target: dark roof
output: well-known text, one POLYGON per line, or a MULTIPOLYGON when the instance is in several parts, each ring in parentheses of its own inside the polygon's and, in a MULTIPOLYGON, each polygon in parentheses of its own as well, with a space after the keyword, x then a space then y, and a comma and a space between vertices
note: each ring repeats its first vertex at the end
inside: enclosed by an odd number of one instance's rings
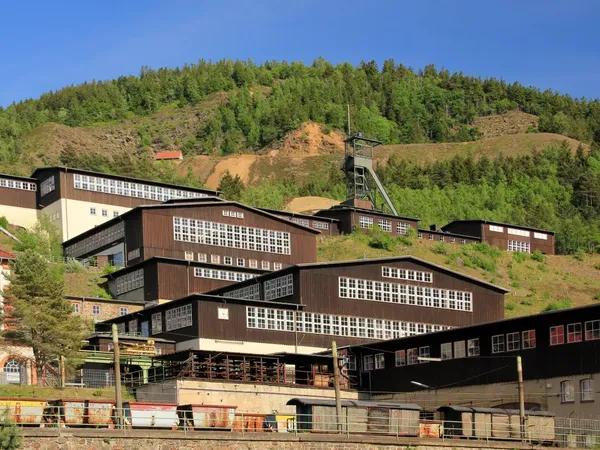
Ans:
POLYGON ((76 296, 68 295, 64 297, 68 300, 78 300, 90 302, 114 303, 123 304, 138 304, 143 306, 146 303, 142 300, 128 300, 110 299, 94 297, 76 296))
POLYGON ((36 176, 39 172, 53 170, 86 174, 94 176, 112 178, 137 183, 154 185, 178 189, 203 193, 212 193, 218 196, 219 191, 208 189, 173 184, 150 180, 118 175, 110 174, 106 173, 74 168, 70 168, 63 166, 51 166, 47 167, 43 167, 35 169, 31 176, 33 178, 37 178, 36 176))
POLYGON ((226 201, 226 200, 220 197, 212 196, 206 196, 208 197, 190 198, 183 198, 171 199, 163 202, 163 204, 177 204, 193 202, 216 202, 220 201, 221 202, 226 201))
MULTIPOLYGON (((470 412, 479 413, 500 414, 519 415, 519 410, 514 409, 494 408, 473 407, 459 406, 444 406, 437 409, 438 411, 451 410, 458 412, 470 412)), ((555 417, 555 413, 549 411, 527 410, 526 409, 525 414, 532 416, 555 417)))
POLYGON ((336 223, 340 221, 337 219, 326 217, 307 214, 297 213, 285 211, 276 210, 265 208, 256 208, 271 214, 278 215, 278 214, 293 217, 299 217, 323 221, 328 221, 332 223, 336 223))
POLYGON ((414 221, 418 221, 421 219, 408 217, 400 216, 373 209, 369 209, 356 207, 348 205, 341 205, 335 205, 327 209, 318 211, 317 214, 329 211, 346 211, 344 210, 362 212, 366 214, 370 214, 379 216, 383 216, 398 219, 404 219, 414 221))
POLYGON ((504 226, 508 227, 521 228, 529 230, 541 232, 554 235, 555 233, 554 231, 535 228, 527 226, 505 223, 499 222, 480 219, 466 219, 464 220, 455 220, 442 227, 443 229, 452 224, 457 223, 476 223, 497 225, 504 226))
POLYGON ((191 201, 173 203, 169 202, 165 202, 158 204, 141 205, 131 209, 124 213, 82 233, 62 243, 63 247, 67 246, 82 239, 94 234, 99 230, 106 228, 123 220, 123 218, 134 214, 141 210, 152 209, 186 208, 211 206, 234 205, 242 208, 273 219, 279 222, 316 234, 320 234, 320 231, 310 227, 304 226, 253 207, 237 202, 231 201, 227 201, 211 198, 212 202, 208 199, 189 199, 191 201))
POLYGON ((0 249, 0 259, 15 259, 16 257, 17 256, 13 254, 0 249))
MULTIPOLYGON (((420 411, 423 409, 419 405, 408 403, 387 403, 370 401, 354 400, 347 400, 343 399, 341 402, 343 407, 376 407, 407 410, 420 411)), ((299 405, 304 406, 328 406, 335 407, 336 403, 334 400, 319 398, 292 398, 286 404, 295 406, 299 405)))
MULTIPOLYGON (((261 275, 252 279, 235 284, 235 286, 244 286, 252 282, 261 281, 272 277, 276 277, 297 269, 312 268, 316 268, 336 266, 370 264, 400 261, 404 260, 417 262, 430 267, 450 274, 501 292, 507 294, 510 290, 494 284, 485 281, 453 270, 427 261, 410 255, 376 258, 338 261, 321 262, 311 263, 301 263, 284 268, 280 270, 261 275)), ((227 286, 210 291, 212 293, 218 293, 226 290, 230 290, 234 288, 233 286, 227 286)))
POLYGON ((452 237, 463 238, 468 238, 468 239, 481 241, 481 238, 477 236, 465 235, 449 232, 442 230, 438 230, 422 229, 421 228, 417 229, 418 232, 422 232, 452 237))
POLYGON ((131 271, 136 270, 148 264, 159 262, 163 262, 172 264, 187 265, 195 267, 207 267, 222 270, 236 271, 243 272, 255 273, 260 275, 272 272, 266 270, 255 268, 237 266, 220 264, 215 264, 207 262, 191 261, 181 259, 158 256, 154 256, 138 263, 121 269, 106 275, 110 279, 115 278, 131 271))
POLYGON ((382 144, 382 142, 378 140, 374 139, 368 138, 362 135, 362 133, 356 133, 354 134, 346 137, 344 141, 345 142, 351 142, 355 140, 361 140, 369 142, 378 145, 382 144))
POLYGON ((8 178, 37 183, 37 179, 23 176, 0 173, 0 178, 8 178))
MULTIPOLYGON (((150 339, 156 342, 161 343, 168 343, 175 344, 175 341, 161 338, 156 338, 151 336, 147 337, 130 335, 126 334, 119 334, 119 340, 126 340, 147 341, 150 339)), ((89 340, 95 338, 108 338, 112 339, 112 332, 94 332, 85 340, 89 340)))

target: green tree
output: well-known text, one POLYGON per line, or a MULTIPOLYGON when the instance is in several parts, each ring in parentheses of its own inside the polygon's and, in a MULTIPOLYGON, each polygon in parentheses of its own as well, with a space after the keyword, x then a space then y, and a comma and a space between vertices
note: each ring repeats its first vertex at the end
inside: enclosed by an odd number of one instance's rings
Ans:
POLYGON ((8 341, 31 347, 33 351, 38 379, 42 379, 44 367, 48 366, 61 356, 69 360, 75 360, 82 341, 90 331, 89 325, 82 320, 80 316, 72 315, 71 305, 64 297, 64 283, 62 265, 52 265, 40 254, 28 249, 17 256, 10 281, 11 285, 5 299, 6 313, 10 318, 9 327, 3 334, 8 341))
POLYGON ((46 214, 42 213, 38 215, 38 220, 31 230, 22 229, 16 234, 20 241, 15 246, 15 250, 19 251, 32 250, 47 258, 62 258, 62 250, 60 232, 56 226, 52 224, 49 217, 46 214))
POLYGON ((219 185, 217 189, 223 193, 223 197, 227 199, 235 201, 239 201, 244 190, 245 186, 239 175, 233 177, 229 171, 227 170, 221 178, 219 185))
POLYGON ((2 416, 2 421, 0 425, 0 449, 5 450, 16 450, 21 448, 22 442, 21 430, 16 424, 9 421, 6 413, 2 416))

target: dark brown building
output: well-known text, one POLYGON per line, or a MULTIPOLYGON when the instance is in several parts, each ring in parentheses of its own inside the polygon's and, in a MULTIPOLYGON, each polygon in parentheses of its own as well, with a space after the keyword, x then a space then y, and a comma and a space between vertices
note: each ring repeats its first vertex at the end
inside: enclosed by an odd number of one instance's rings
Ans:
POLYGON ((432 225, 429 229, 418 229, 417 234, 417 239, 453 244, 466 245, 481 242, 479 238, 473 236, 469 236, 443 231, 432 225))
POLYGON ((6 217, 10 224, 29 228, 34 225, 37 220, 37 205, 36 201, 37 183, 37 179, 4 174, 0 174, 0 217, 6 217))
POLYGON ((340 222, 339 220, 327 217, 295 213, 284 211, 273 210, 264 208, 260 208, 261 210, 307 227, 313 228, 321 232, 322 235, 332 236, 336 236, 340 234, 339 226, 340 222))
MULTIPOLYGON (((486 322, 503 318, 505 289, 455 272, 413 257, 397 257, 329 263, 301 264, 261 276, 202 295, 195 295, 144 310, 141 314, 153 324, 155 334, 163 338, 178 341, 178 350, 189 348, 195 349, 231 351, 235 349, 248 353, 268 353, 283 351, 306 353, 328 348, 334 338, 341 346, 432 332, 447 328, 486 322)), ((128 317, 110 320, 127 327, 128 317)), ((136 332, 125 327, 122 332, 136 332)))
POLYGON ((54 224, 61 230, 63 241, 70 239, 86 231, 126 212, 139 205, 161 203, 170 199, 189 199, 220 195, 217 191, 195 188, 83 170, 63 167, 49 167, 36 169, 31 176, 38 181, 38 190, 37 203, 39 208, 52 218, 54 224))
POLYGON ((389 232, 392 237, 408 234, 410 229, 416 230, 418 225, 418 219, 401 217, 375 210, 345 205, 338 205, 325 210, 318 211, 314 216, 339 220, 339 230, 340 234, 349 234, 356 230, 364 232, 371 230, 376 226, 382 231, 389 232))
POLYGON ((110 294, 118 301, 135 301, 147 305, 148 303, 168 301, 188 296, 195 293, 203 293, 233 284, 238 283, 263 274, 268 271, 241 266, 236 266, 234 261, 231 265, 216 264, 161 257, 153 257, 108 275, 108 286, 110 294))
POLYGON ((446 232, 471 236, 503 250, 521 252, 531 253, 538 250, 543 253, 553 255, 554 253, 555 236, 553 231, 543 230, 527 227, 483 220, 456 220, 441 228, 446 232))
POLYGON ((156 205, 140 206, 119 216, 64 243, 63 247, 66 257, 83 258, 105 256, 114 263, 129 266, 156 256, 215 264, 265 270, 277 270, 295 263, 316 261, 316 238, 318 231, 257 209, 234 202, 205 198, 198 201, 172 202, 156 205))

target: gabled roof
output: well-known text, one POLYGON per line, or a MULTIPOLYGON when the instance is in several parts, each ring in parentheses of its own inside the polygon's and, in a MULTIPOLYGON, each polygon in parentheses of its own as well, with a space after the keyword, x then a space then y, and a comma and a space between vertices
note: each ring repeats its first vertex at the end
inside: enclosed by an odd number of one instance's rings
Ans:
POLYGON ((134 214, 142 210, 161 209, 186 208, 213 206, 233 205, 269 218, 293 227, 316 234, 321 234, 319 230, 296 223, 256 208, 232 201, 225 201, 220 199, 210 198, 202 199, 187 199, 190 201, 180 202, 171 202, 169 201, 158 204, 142 205, 136 207, 126 212, 115 218, 111 219, 72 238, 62 243, 63 247, 70 245, 72 243, 96 233, 100 230, 113 225, 134 214))
POLYGON ((445 236, 451 237, 464 238, 468 238, 466 239, 481 241, 481 237, 478 236, 464 235, 448 231, 440 230, 434 230, 418 228, 417 231, 423 233, 428 233, 445 236))
POLYGON ((35 183, 37 183, 37 179, 29 177, 0 173, 0 178, 6 178, 13 179, 35 183))
MULTIPOLYGON (((502 287, 448 268, 410 255, 403 256, 364 259, 310 263, 302 263, 284 268, 278 271, 272 272, 235 284, 236 288, 245 286, 251 282, 256 282, 275 277, 277 277, 295 270, 310 269, 315 269, 339 266, 346 266, 372 264, 403 261, 413 261, 436 270, 444 272, 456 277, 464 279, 503 293, 507 293, 511 291, 502 287)), ((232 289, 234 286, 227 286, 210 291, 210 293, 218 293, 223 291, 232 289)))
POLYGON ((180 151, 162 151, 164 152, 159 152, 155 154, 155 159, 158 160, 169 160, 178 159, 178 160, 183 158, 182 152, 180 151))
POLYGON ((63 167, 65 166, 50 166, 48 167, 43 167, 35 169, 31 176, 33 178, 37 178, 36 175, 40 172, 51 170, 55 170, 65 172, 81 173, 93 176, 117 179, 130 182, 153 185, 175 189, 204 193, 209 194, 218 195, 219 191, 209 189, 192 187, 173 184, 131 177, 98 172, 82 169, 63 167))
POLYGON ((528 230, 536 231, 545 233, 553 235, 556 233, 550 230, 539 229, 527 226, 512 224, 486 220, 480 219, 466 219, 464 220, 455 220, 442 227, 442 230, 452 224, 457 223, 472 223, 489 224, 509 227, 520 228, 528 230))
POLYGON ((0 259, 15 259, 16 257, 17 256, 13 254, 0 249, 0 259))
POLYGON ((292 212, 275 210, 266 208, 256 208, 269 213, 276 215, 282 215, 292 217, 298 217, 310 219, 325 222, 336 223, 340 222, 339 219, 332 218, 307 214, 297 213, 292 212))
POLYGON ((382 216, 397 219, 402 219, 414 221, 418 221, 421 219, 396 215, 373 209, 369 209, 361 208, 353 206, 340 204, 341 205, 335 205, 327 209, 321 210, 316 213, 317 215, 321 213, 327 213, 328 211, 332 211, 336 212, 341 211, 353 211, 362 212, 366 214, 370 214, 378 216, 382 216))

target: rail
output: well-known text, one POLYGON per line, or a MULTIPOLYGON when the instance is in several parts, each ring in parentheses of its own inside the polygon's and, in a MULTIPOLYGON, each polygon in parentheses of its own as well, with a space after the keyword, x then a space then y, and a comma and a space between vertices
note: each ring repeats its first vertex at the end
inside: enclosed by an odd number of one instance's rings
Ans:
POLYGON ((397 410, 384 415, 381 411, 367 412, 367 408, 345 409, 340 421, 336 416, 313 411, 312 414, 262 414, 239 412, 233 407, 221 406, 182 405, 138 402, 126 403, 124 408, 117 410, 112 402, 100 400, 69 400, 48 402, 30 399, 24 400, 0 401, 0 405, 7 420, 21 427, 52 428, 60 435, 66 428, 100 428, 113 430, 126 436, 130 430, 141 429, 171 430, 185 434, 189 432, 217 430, 244 433, 306 433, 335 434, 349 437, 357 435, 385 437, 397 439, 406 437, 436 439, 441 441, 459 439, 479 440, 488 443, 496 441, 523 442, 529 445, 552 445, 560 447, 597 447, 600 442, 600 421, 588 419, 558 418, 533 415, 527 416, 524 435, 521 434, 518 416, 503 416, 489 420, 476 420, 472 422, 441 420, 424 420, 419 418, 419 411, 397 410))

